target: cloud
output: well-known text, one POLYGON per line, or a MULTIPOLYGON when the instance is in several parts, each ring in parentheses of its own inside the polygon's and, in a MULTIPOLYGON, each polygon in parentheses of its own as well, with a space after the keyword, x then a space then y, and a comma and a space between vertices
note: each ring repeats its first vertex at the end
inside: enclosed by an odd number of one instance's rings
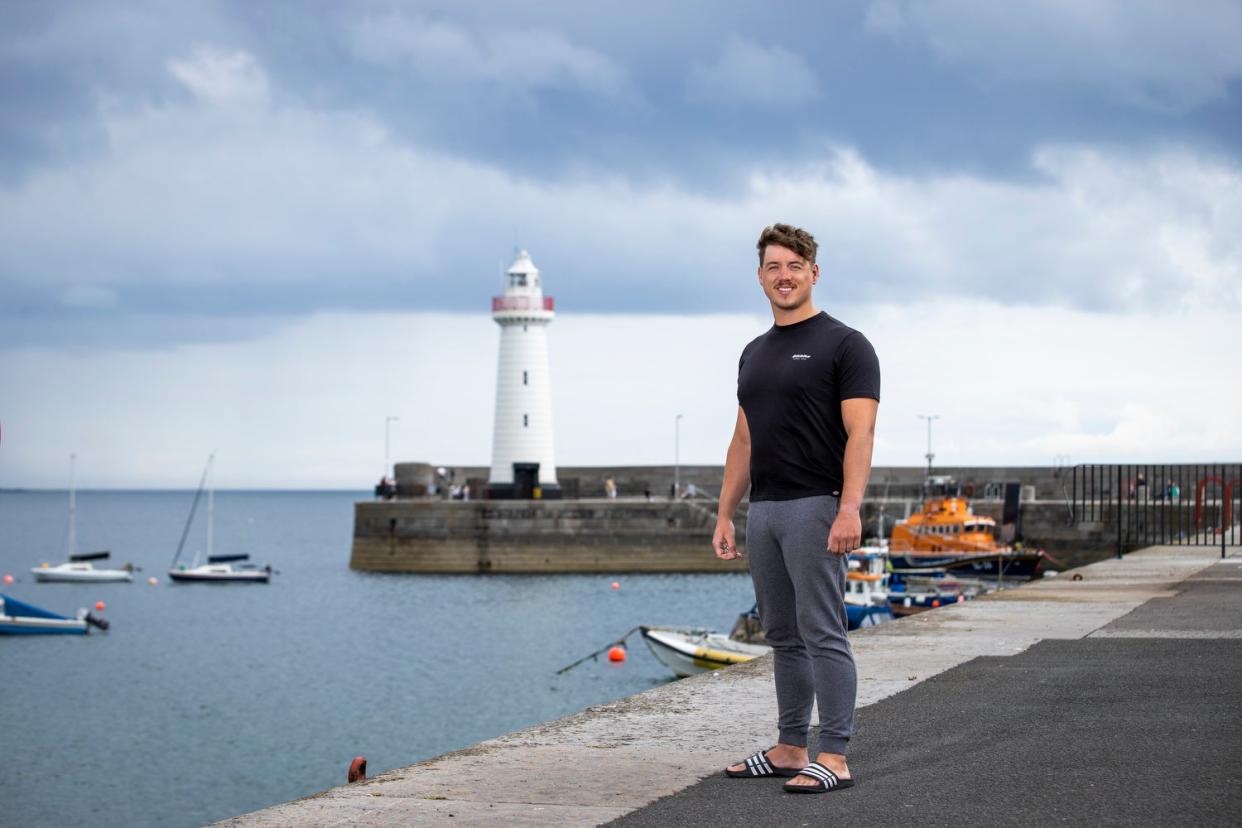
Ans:
POLYGON ((1183 112, 1229 96, 1229 85, 1242 78, 1242 6, 1231 0, 1202 0, 1189 9, 1177 9, 1160 0, 1036 0, 1020 3, 996 3, 986 0, 876 0, 868 8, 864 28, 877 35, 926 42, 944 61, 972 68, 984 85, 998 79, 1028 79, 1075 85, 1092 84, 1121 102, 1167 112, 1183 112))
POLYGON ((1048 145, 1029 159, 1034 174, 1020 180, 943 172, 904 176, 878 167, 853 147, 823 146, 815 163, 741 166, 742 184, 735 191, 699 192, 670 180, 637 183, 620 170, 585 167, 574 174, 544 180, 401 140, 368 113, 311 108, 274 88, 265 69, 250 53, 203 47, 169 65, 196 96, 103 113, 107 152, 29 174, 20 184, 0 191, 0 283, 22 302, 6 308, 0 338, 13 343, 28 335, 73 338, 77 327, 63 312, 65 291, 92 287, 121 313, 278 315, 336 308, 466 310, 483 305, 495 287, 494 275, 519 229, 562 301, 580 311, 711 313, 745 308, 754 236, 775 219, 804 224, 819 236, 833 289, 853 301, 962 295, 1004 303, 1129 310, 1238 307, 1242 300, 1242 167, 1228 160, 1176 148, 1141 151, 1048 145))
MULTIPOLYGON (((192 487, 208 452, 215 450, 221 487, 362 488, 372 484, 382 469, 385 417, 393 414, 392 459, 485 465, 490 462, 498 332, 485 311, 467 315, 421 313, 319 314, 277 324, 243 341, 139 349, 105 345, 82 351, 56 347, 0 348, 0 388, 21 390, 4 399, 0 486, 64 486, 64 455, 77 451, 83 487, 192 487)), ((939 413, 933 434, 937 462, 946 465, 1043 465, 1068 456, 1071 462, 1176 462, 1220 460, 1242 454, 1242 438, 1232 416, 1242 404, 1242 385, 1211 379, 1233 376, 1232 352, 1222 348, 1220 332, 1242 328, 1242 310, 1122 314, 1012 307, 962 298, 850 306, 825 292, 819 304, 868 335, 880 357, 883 379, 875 461, 879 465, 920 465, 927 435, 919 414, 939 413)), ((679 459, 686 464, 721 464, 736 414, 736 359, 743 345, 771 325, 757 284, 749 286, 747 314, 698 316, 585 314, 562 310, 548 330, 557 458, 559 465, 672 464, 674 415, 682 413, 679 459)))
POLYGON ((778 46, 766 48, 736 36, 730 36, 716 60, 710 63, 694 62, 686 83, 686 96, 689 101, 756 105, 774 108, 790 108, 819 98, 821 93, 819 81, 802 56, 778 46))
POLYGON ((169 60, 168 71, 198 98, 215 105, 261 105, 267 103, 269 96, 268 81, 266 75, 253 56, 243 51, 225 51, 207 47, 198 49, 190 58, 169 60))
POLYGON ((349 25, 346 39, 354 55, 364 61, 406 69, 452 86, 482 82, 527 89, 575 89, 609 97, 622 97, 634 94, 625 69, 601 52, 574 44, 558 32, 540 28, 493 31, 471 30, 448 20, 414 17, 392 12, 382 16, 369 15, 349 25))

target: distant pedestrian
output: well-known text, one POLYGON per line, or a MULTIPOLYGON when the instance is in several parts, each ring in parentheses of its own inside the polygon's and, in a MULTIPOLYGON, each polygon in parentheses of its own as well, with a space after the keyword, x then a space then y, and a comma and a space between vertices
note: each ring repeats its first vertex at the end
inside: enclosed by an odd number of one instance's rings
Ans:
POLYGON ((617 487, 615 481, 611 478, 607 478, 605 481, 605 494, 608 499, 615 499, 617 496, 617 487))
POLYGON ((471 498, 471 488, 468 482, 461 487, 461 493, 463 501, 469 501, 471 498))
POLYGON ((783 788, 790 793, 820 793, 854 785, 845 755, 852 732, 857 680, 852 651, 846 634, 845 591, 848 553, 861 545, 861 505, 870 469, 880 385, 879 363, 866 337, 813 306, 812 291, 820 276, 814 237, 802 229, 779 223, 763 230, 758 243, 760 284, 770 304, 775 325, 744 348, 739 363, 737 422, 727 457, 712 547, 717 557, 728 561, 739 556, 731 519, 749 484, 750 492, 747 532, 749 563, 766 640, 773 647, 779 734, 776 745, 726 769, 729 777, 792 776, 783 788), (808 732, 813 701, 819 705, 820 737, 815 762, 809 762, 808 732))

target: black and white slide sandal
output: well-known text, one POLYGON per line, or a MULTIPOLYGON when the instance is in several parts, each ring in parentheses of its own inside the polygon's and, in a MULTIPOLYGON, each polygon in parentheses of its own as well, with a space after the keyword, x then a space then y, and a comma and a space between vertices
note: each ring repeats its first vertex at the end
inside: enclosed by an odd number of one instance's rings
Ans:
POLYGON ((783 786, 783 790, 790 793, 803 793, 812 794, 823 793, 854 786, 855 780, 851 778, 843 779, 827 767, 817 762, 813 762, 794 775, 805 775, 817 781, 815 785, 794 785, 787 783, 783 786))
POLYGON ((795 768, 786 768, 775 766, 768 758, 766 752, 758 751, 744 761, 745 769, 737 771, 726 768, 725 773, 730 778, 756 778, 773 776, 788 777, 794 777, 802 771, 795 768))

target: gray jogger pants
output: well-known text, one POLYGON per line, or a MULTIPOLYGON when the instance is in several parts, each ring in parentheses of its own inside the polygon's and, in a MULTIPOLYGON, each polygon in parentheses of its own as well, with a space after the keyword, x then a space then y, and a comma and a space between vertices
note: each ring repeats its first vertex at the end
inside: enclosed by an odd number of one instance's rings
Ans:
POLYGON ((749 566, 756 594, 760 618, 768 642, 773 648, 780 742, 806 747, 813 700, 819 702, 820 751, 844 755, 852 732, 857 680, 852 651, 847 636, 847 619, 844 601, 848 558, 826 551, 831 524, 836 517, 839 497, 819 496, 792 500, 754 502, 749 507, 746 535, 749 566))

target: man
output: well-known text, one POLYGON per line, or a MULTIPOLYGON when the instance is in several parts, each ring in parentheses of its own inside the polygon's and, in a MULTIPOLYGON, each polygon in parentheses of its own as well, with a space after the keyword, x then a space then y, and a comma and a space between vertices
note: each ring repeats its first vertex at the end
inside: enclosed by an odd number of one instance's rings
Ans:
POLYGON ((792 793, 822 793, 854 785, 846 760, 856 696, 856 672, 848 639, 844 600, 848 553, 861 544, 861 504, 870 469, 880 383, 879 365, 874 350, 863 335, 815 308, 811 296, 820 276, 815 239, 805 230, 780 223, 764 229, 758 241, 759 281, 772 309, 774 326, 744 348, 739 364, 737 424, 728 451, 713 543, 716 556, 726 561, 738 557, 732 517, 749 483, 751 489, 747 528, 749 564, 765 635, 773 650, 780 733, 776 745, 726 769, 730 777, 790 776, 783 789, 792 793), (817 700, 821 727, 816 761, 809 762, 808 735, 812 702, 817 700))

